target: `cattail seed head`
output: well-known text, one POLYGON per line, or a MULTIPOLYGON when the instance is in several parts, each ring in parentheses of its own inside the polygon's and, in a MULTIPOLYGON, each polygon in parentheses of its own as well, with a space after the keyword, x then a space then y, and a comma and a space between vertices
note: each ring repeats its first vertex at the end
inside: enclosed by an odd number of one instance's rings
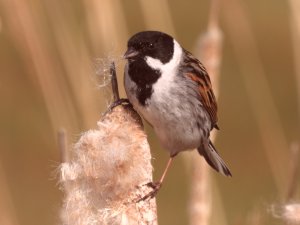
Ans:
POLYGON ((61 216, 63 224, 70 225, 127 224, 156 224, 156 207, 155 200, 143 201, 137 203, 137 200, 145 195, 150 191, 148 187, 142 185, 152 181, 152 171, 150 149, 144 132, 141 125, 132 114, 132 109, 122 106, 117 106, 112 112, 107 114, 97 123, 98 129, 88 131, 82 134, 80 138, 73 148, 73 159, 61 165, 61 182, 65 195, 64 204, 61 216))

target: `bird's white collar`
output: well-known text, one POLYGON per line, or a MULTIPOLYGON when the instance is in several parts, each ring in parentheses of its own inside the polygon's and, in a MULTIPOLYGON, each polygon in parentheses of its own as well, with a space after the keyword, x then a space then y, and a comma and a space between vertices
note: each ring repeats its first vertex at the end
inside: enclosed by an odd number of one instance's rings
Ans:
POLYGON ((176 40, 174 40, 174 49, 173 56, 170 61, 165 64, 164 64, 158 59, 153 58, 149 56, 146 56, 145 59, 146 62, 152 69, 159 70, 162 74, 167 73, 173 70, 179 66, 182 56, 183 52, 182 48, 176 40))

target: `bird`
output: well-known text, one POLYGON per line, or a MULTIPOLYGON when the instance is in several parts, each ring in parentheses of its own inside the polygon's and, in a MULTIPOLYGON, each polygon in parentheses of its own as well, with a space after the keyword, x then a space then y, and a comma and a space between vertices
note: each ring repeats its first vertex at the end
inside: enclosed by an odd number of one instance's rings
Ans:
POLYGON ((142 31, 133 35, 127 42, 127 50, 123 57, 126 61, 124 72, 124 83, 125 91, 129 101, 137 111, 153 128, 155 133, 161 144, 169 153, 170 157, 163 173, 158 182, 150 182, 149 184, 154 190, 142 199, 154 197, 161 187, 168 170, 175 156, 179 153, 188 150, 196 149, 199 153, 214 170, 226 176, 232 176, 231 172, 217 151, 210 139, 210 132, 214 129, 218 129, 217 104, 208 72, 200 61, 184 48, 170 35, 159 31, 142 31))

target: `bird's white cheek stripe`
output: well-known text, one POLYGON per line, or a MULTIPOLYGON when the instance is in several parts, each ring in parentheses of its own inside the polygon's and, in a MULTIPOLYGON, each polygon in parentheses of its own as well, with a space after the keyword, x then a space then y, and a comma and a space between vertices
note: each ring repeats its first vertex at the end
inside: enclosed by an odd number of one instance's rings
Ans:
POLYGON ((160 71, 161 75, 161 76, 157 81, 152 87, 153 89, 153 93, 152 97, 153 101, 162 102, 168 101, 168 98, 165 97, 168 95, 169 88, 174 87, 174 79, 177 74, 178 68, 180 64, 180 62, 182 58, 183 51, 179 44, 174 40, 174 51, 173 56, 169 62, 165 64, 163 64, 160 60, 152 58, 153 57, 146 57, 146 63, 152 68, 160 71))
POLYGON ((169 62, 165 64, 164 64, 158 59, 157 59, 147 56, 145 58, 146 63, 152 68, 158 70, 160 70, 162 74, 167 74, 174 70, 176 70, 179 65, 182 55, 183 52, 181 47, 178 43, 178 42, 174 40, 174 51, 173 56, 169 62))

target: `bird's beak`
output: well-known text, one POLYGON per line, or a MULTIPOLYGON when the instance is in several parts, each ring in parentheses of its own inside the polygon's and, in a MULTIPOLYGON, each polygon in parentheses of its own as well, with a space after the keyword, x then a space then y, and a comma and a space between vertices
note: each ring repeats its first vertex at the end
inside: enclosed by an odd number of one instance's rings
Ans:
POLYGON ((128 48, 123 57, 125 59, 129 59, 133 58, 139 54, 140 53, 133 48, 128 48))

